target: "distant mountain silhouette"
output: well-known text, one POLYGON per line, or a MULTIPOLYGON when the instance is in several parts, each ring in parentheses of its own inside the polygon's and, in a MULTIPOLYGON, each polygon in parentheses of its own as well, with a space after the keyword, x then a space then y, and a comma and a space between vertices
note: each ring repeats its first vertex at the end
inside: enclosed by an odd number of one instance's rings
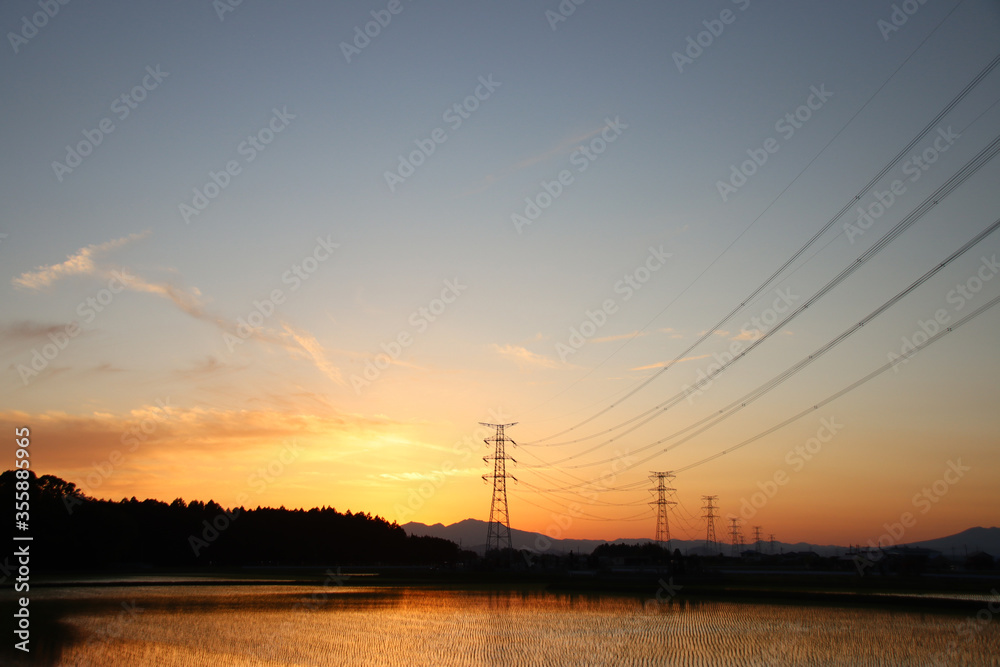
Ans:
MULTIPOLYGON (((995 557, 1000 557, 1000 528, 977 528, 969 529, 955 535, 913 543, 906 545, 936 550, 949 557, 953 556, 964 557, 966 545, 969 554, 981 550, 995 557)), ((463 548, 480 554, 484 553, 488 525, 486 521, 467 519, 447 526, 440 523, 429 525, 417 522, 404 523, 402 527, 410 536, 426 536, 437 537, 461 544, 463 548)), ((588 554, 596 547, 607 542, 633 544, 652 541, 648 538, 622 538, 611 540, 553 539, 539 533, 511 528, 513 548, 552 553, 569 553, 588 554)), ((821 556, 842 556, 850 547, 842 545, 820 545, 803 542, 791 543, 775 541, 774 550, 781 553, 812 551, 821 556)), ((672 539, 671 547, 687 555, 706 555, 708 551, 703 540, 672 539)), ((720 546, 721 552, 729 556, 732 547, 726 542, 720 546)), ((771 543, 765 542, 760 546, 763 552, 768 553, 771 543)), ((744 546, 744 550, 752 550, 755 546, 749 543, 744 546)))
POLYGON ((911 543, 906 546, 932 549, 940 552, 947 557, 965 558, 966 552, 970 555, 980 550, 996 558, 1000 558, 1000 527, 974 527, 950 536, 911 543))
MULTIPOLYGON (((432 536, 460 543, 462 547, 480 554, 484 552, 488 525, 486 521, 468 519, 446 526, 440 523, 431 525, 414 522, 403 524, 402 528, 411 536, 432 536)), ((540 533, 511 529, 513 548, 554 553, 570 553, 588 554, 599 545, 606 543, 637 544, 651 541, 651 538, 620 538, 612 540, 568 539, 552 539, 540 533)), ((783 552, 813 551, 822 556, 840 555, 847 547, 831 545, 815 545, 801 542, 793 544, 775 541, 774 549, 783 552)), ((709 553, 703 540, 672 539, 671 548, 680 550, 687 555, 705 555, 709 553)), ((730 544, 722 544, 719 549, 727 556, 730 552, 730 544)), ((770 549, 770 543, 763 543, 762 550, 770 549)), ((753 545, 746 545, 744 549, 752 549, 753 545)))
MULTIPOLYGON (((440 523, 429 525, 416 522, 411 522, 401 525, 408 535, 437 537, 459 543, 462 547, 482 555, 485 551, 488 523, 480 520, 468 519, 446 526, 440 523)), ((550 551, 554 553, 568 553, 572 551, 586 554, 606 541, 600 540, 570 539, 553 540, 539 533, 524 531, 511 528, 512 545, 516 549, 527 549, 533 551, 550 551)), ((648 540, 632 540, 631 542, 642 542, 648 540)))

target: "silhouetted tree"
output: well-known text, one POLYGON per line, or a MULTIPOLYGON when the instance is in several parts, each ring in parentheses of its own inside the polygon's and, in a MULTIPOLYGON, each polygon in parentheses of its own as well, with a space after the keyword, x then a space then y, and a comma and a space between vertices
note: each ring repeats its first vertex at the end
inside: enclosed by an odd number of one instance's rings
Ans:
MULTIPOLYGON (((134 497, 116 502, 90 498, 79 492, 74 484, 48 474, 38 478, 29 470, 30 505, 30 533, 38 547, 32 551, 32 565, 41 569, 86 569, 142 565, 179 566, 210 564, 246 565, 417 564, 453 563, 467 558, 453 542, 437 538, 408 536, 397 523, 363 512, 341 514, 331 507, 289 510, 284 508, 226 509, 213 500, 186 502, 179 497, 169 504, 151 498, 140 502, 134 497)), ((14 470, 0 474, 0 498, 13 498, 17 481, 14 470)))

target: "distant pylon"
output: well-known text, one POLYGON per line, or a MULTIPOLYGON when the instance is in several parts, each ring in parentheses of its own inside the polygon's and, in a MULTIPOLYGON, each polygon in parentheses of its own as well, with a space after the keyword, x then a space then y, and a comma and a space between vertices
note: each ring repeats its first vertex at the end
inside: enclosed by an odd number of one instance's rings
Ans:
POLYGON ((667 500, 667 493, 677 490, 665 485, 675 477, 670 470, 662 472, 651 472, 650 479, 658 485, 649 491, 657 491, 657 500, 648 504, 657 506, 657 514, 655 536, 655 543, 669 551, 671 547, 671 542, 668 518, 668 510, 670 505, 675 505, 676 501, 667 500))
POLYGON ((718 497, 717 495, 703 495, 702 499, 705 503, 702 508, 706 513, 701 516, 706 519, 706 546, 712 553, 717 547, 717 542, 715 528, 715 520, 717 516, 715 512, 717 508, 714 504, 718 497))
POLYGON ((770 546, 769 551, 770 555, 775 553, 775 536, 772 532, 769 536, 769 540, 770 546))
POLYGON ((506 438, 504 429, 517 423, 501 424, 481 423, 481 425, 496 428, 495 437, 483 439, 488 446, 493 442, 494 452, 492 456, 483 457, 485 462, 494 461, 494 471, 492 475, 482 475, 484 481, 492 477, 493 485, 493 490, 486 547, 486 552, 493 550, 512 549, 512 543, 506 491, 506 482, 507 478, 517 479, 506 473, 506 460, 516 462, 513 458, 505 454, 505 442, 509 441, 516 446, 513 440, 506 438))
POLYGON ((755 549, 759 555, 761 552, 761 545, 762 541, 761 530, 762 526, 754 526, 754 541, 755 549))
POLYGON ((731 555, 734 557, 739 557, 742 540, 742 535, 741 528, 739 524, 740 519, 737 517, 733 517, 729 519, 731 523, 730 529, 731 547, 731 555))

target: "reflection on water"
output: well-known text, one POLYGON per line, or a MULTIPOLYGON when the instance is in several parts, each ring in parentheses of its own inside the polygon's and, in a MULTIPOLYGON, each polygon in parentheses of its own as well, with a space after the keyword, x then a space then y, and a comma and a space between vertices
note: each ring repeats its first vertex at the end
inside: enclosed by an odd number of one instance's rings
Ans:
POLYGON ((332 586, 248 586, 124 587, 43 590, 32 601, 41 614, 55 615, 62 632, 36 639, 50 641, 49 650, 60 654, 57 665, 438 665, 861 665, 998 664, 1000 624, 969 622, 969 617, 883 610, 676 600, 663 604, 636 598, 587 596, 538 592, 332 586))

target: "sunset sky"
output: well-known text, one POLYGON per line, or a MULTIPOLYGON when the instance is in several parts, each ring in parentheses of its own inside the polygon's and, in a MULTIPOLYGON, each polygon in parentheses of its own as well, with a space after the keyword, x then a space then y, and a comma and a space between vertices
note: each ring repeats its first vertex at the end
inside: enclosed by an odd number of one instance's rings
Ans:
POLYGON ((30 426, 33 469, 69 479, 94 498, 213 499, 225 506, 333 507, 426 523, 489 518, 485 422, 509 422, 511 526, 576 539, 654 536, 650 471, 681 470, 777 426, 815 404, 821 407, 735 451, 677 474, 672 536, 704 538, 701 495, 718 495, 719 532, 759 493, 745 523, 786 542, 866 543, 910 511, 916 519, 901 541, 933 538, 976 526, 1000 526, 999 308, 990 308, 950 333, 947 329, 1000 295, 1000 231, 991 234, 806 368, 712 429, 663 441, 752 392, 846 331, 998 220, 1000 157, 972 162, 1000 133, 999 9, 997 2, 637 2, 263 3, 68 3, 49 18, 35 1, 17 0, 0 9, 6 44, 0 76, 3 158, 0 162, 0 411, 12 469, 15 427, 30 426), (789 322, 783 321, 926 201, 936 203, 901 235, 789 322), (636 418, 664 404, 763 335, 764 341, 702 389, 642 425, 636 418), (793 265, 727 322, 717 325, 847 204, 852 206, 793 265), (834 401, 823 402, 934 333, 946 337, 834 401), (965 178, 944 196, 931 196, 971 163, 965 178), (639 388, 677 356, 680 362, 639 388))

